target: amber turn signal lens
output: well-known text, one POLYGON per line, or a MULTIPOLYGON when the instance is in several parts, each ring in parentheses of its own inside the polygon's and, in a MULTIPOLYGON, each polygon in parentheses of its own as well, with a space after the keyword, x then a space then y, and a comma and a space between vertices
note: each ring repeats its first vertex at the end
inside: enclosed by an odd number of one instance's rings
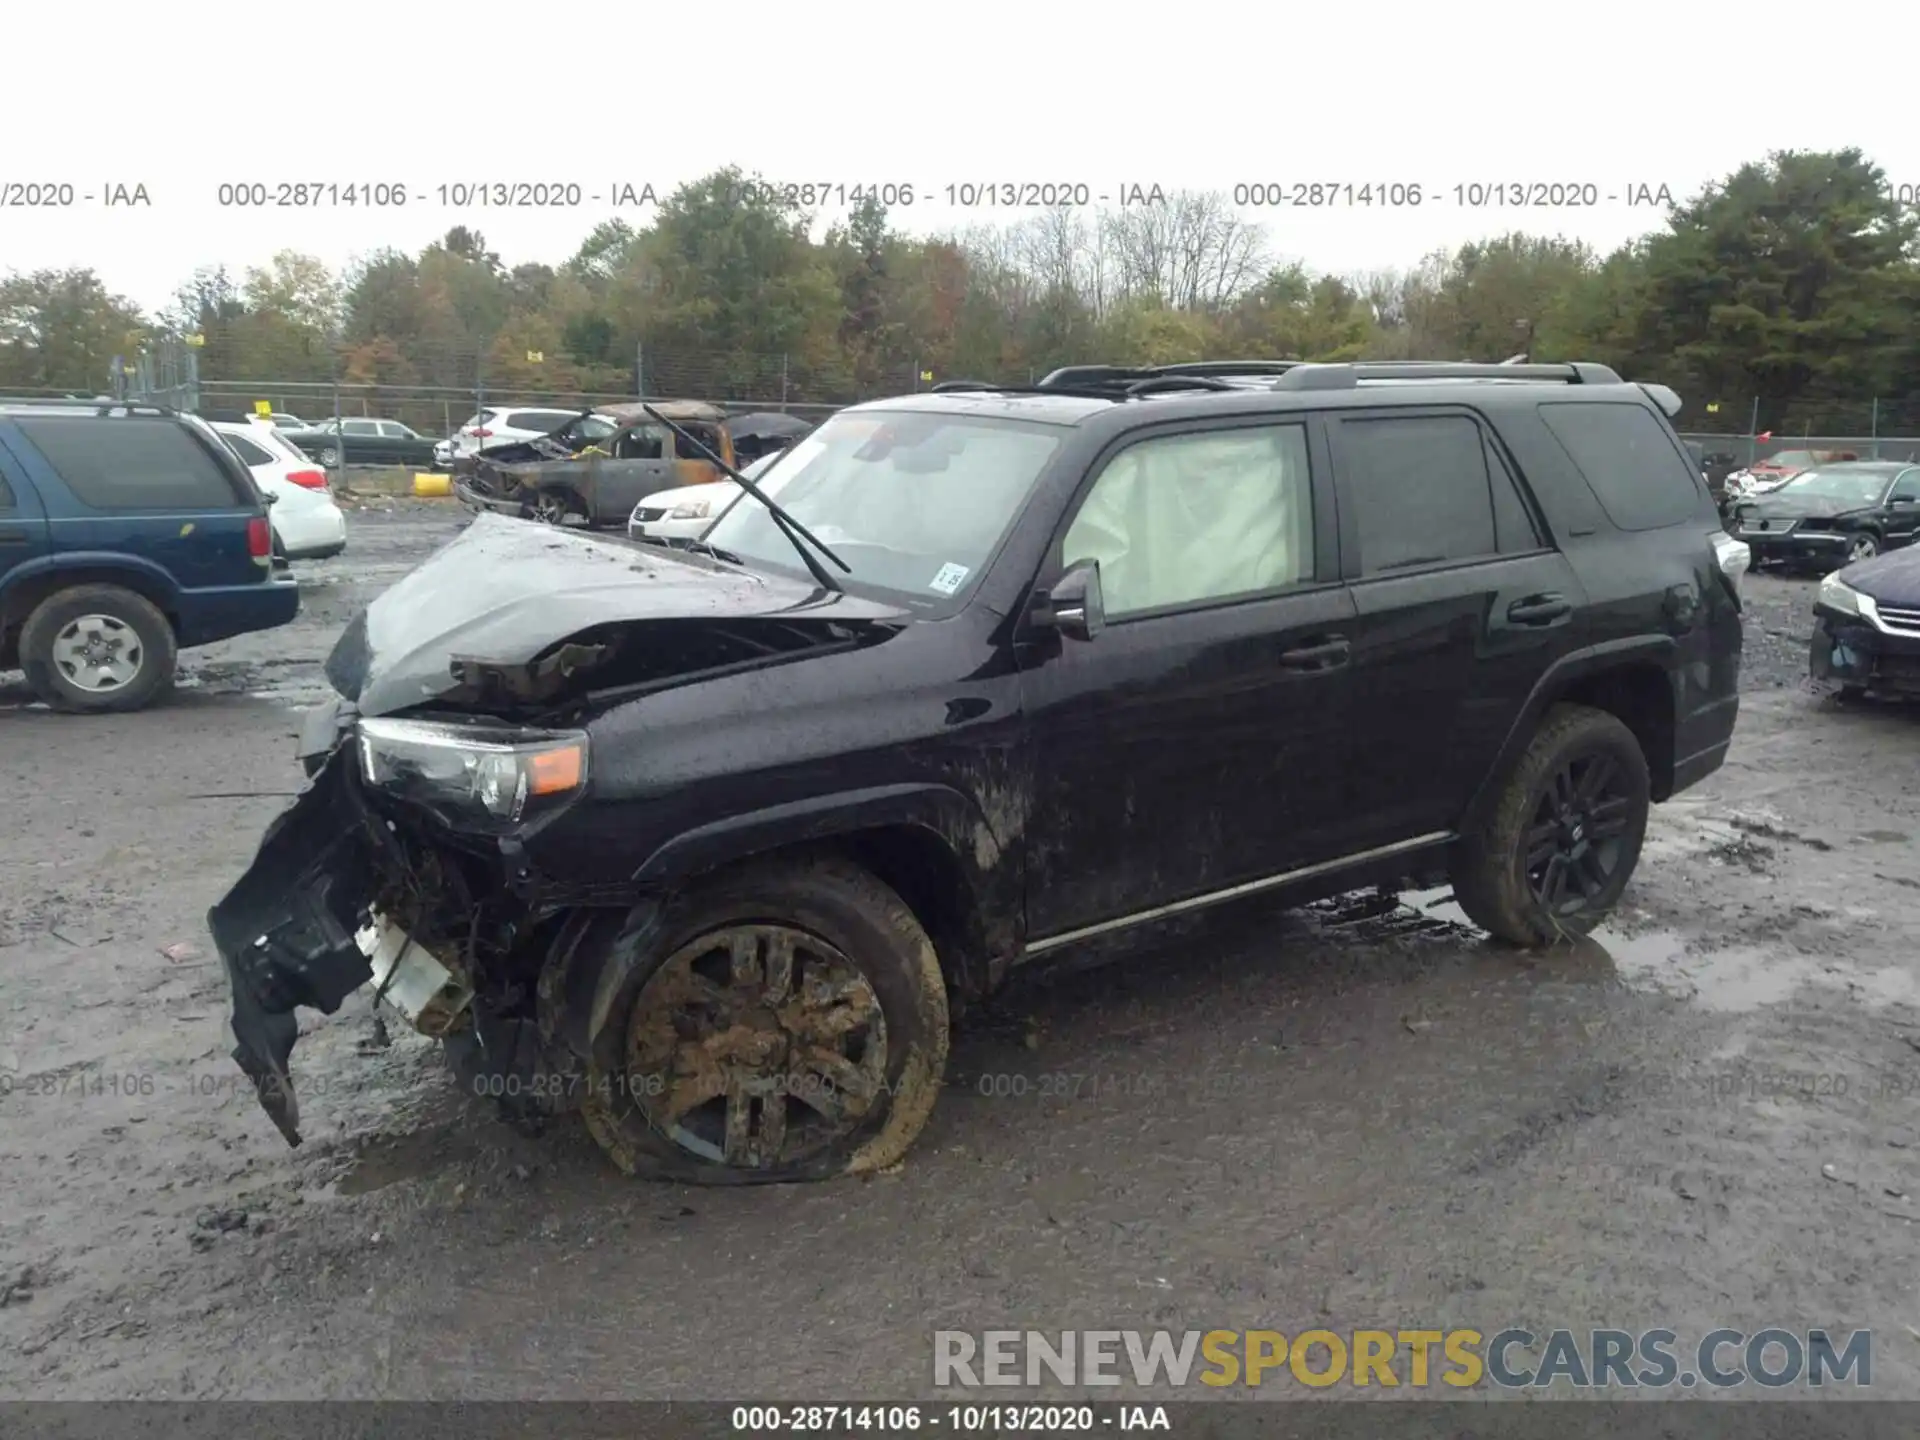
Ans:
POLYGON ((561 794, 581 786, 584 770, 584 750, 581 746, 571 745, 564 748, 537 753, 527 757, 525 762, 529 783, 529 793, 533 795, 561 794))

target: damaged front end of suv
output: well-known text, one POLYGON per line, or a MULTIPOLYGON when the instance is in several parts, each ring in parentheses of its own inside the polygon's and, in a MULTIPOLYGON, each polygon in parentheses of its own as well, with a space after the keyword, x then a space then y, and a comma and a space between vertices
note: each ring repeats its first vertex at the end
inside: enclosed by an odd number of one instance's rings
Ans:
MULTIPOLYGON (((897 635, 907 617, 874 602, 720 564, 709 558, 591 538, 485 515, 352 622, 326 664, 338 698, 309 715, 300 744, 308 787, 268 829, 250 867, 207 917, 233 989, 233 1055, 288 1143, 301 1143, 301 1120, 291 1068, 299 1007, 334 1014, 349 995, 368 984, 422 1033, 443 1040, 462 1080, 527 1119, 588 1107, 589 1077, 637 1074, 609 998, 631 979, 629 962, 661 924, 660 896, 634 861, 658 841, 634 816, 638 768, 630 743, 596 755, 606 730, 630 738, 637 709, 683 687, 724 676, 743 681, 795 660, 858 650, 897 635)), ((657 747, 669 770, 688 745, 693 726, 657 747)), ((589 1120, 602 1130, 620 1123, 618 1093, 589 1120)), ((655 1057, 650 1084, 673 1085, 671 1057, 655 1057)))

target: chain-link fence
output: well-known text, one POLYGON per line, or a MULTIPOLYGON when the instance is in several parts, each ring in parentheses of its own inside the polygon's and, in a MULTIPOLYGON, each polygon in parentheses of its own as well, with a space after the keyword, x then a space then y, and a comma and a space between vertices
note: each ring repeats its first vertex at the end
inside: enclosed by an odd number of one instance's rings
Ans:
POLYGON ((196 343, 174 337, 157 342, 113 380, 115 394, 190 409, 269 410, 316 422, 336 415, 399 420, 424 433, 449 434, 479 410, 507 406, 578 408, 644 399, 694 399, 720 403, 735 411, 772 410, 816 418, 850 403, 927 388, 936 377, 918 362, 893 359, 861 367, 838 358, 819 360, 791 354, 695 355, 640 347, 625 370, 566 352, 495 346, 484 352, 457 347, 414 347, 404 355, 378 347, 330 346, 289 357, 292 363, 252 365, 210 336, 196 343))
MULTIPOLYGON (((838 354, 718 353, 639 345, 624 364, 611 364, 605 355, 536 348, 503 337, 484 349, 456 344, 324 343, 261 344, 237 328, 156 342, 110 380, 115 394, 191 409, 267 409, 318 422, 334 415, 396 419, 424 433, 448 435, 479 410, 512 406, 578 408, 642 399, 703 399, 736 410, 780 410, 811 419, 858 401, 921 390, 947 378, 1030 385, 1039 375, 1023 366, 1016 373, 945 375, 921 360, 896 354, 864 361, 838 354)), ((1834 450, 1887 459, 1920 459, 1920 395, 1877 396, 1817 385, 1783 396, 1688 394, 1675 426, 1725 463, 1743 464, 1786 449, 1834 450)))

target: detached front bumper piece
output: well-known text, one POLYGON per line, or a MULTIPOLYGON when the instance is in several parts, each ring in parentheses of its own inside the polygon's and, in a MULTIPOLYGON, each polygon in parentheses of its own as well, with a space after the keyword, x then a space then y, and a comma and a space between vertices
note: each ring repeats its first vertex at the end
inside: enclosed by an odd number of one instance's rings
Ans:
POLYGON ((1816 613, 1809 654, 1809 675, 1815 681, 1912 696, 1920 693, 1920 635, 1889 634, 1863 621, 1816 613))
POLYGON ((373 978, 373 966, 357 939, 373 899, 375 834, 344 772, 353 760, 351 748, 338 751, 319 769, 310 788, 271 824, 248 871, 208 913, 208 925, 233 989, 233 1058, 253 1083, 260 1104, 292 1146, 300 1143, 298 1108, 287 1063, 298 1035, 297 1007, 335 1014, 345 997, 373 978))
POLYGON ((492 490, 484 480, 476 484, 474 477, 454 479, 452 486, 455 496, 463 505, 477 512, 489 512, 523 519, 532 513, 532 506, 524 499, 504 496, 492 490))

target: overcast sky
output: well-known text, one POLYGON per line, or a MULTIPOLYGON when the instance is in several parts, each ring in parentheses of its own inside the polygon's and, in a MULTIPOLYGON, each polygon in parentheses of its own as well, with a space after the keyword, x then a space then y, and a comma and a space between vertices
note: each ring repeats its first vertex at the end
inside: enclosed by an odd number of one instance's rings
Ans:
POLYGON ((1237 185, 1374 187, 1376 203, 1279 208, 1265 215, 1276 254, 1338 273, 1408 265, 1428 250, 1514 229, 1579 236, 1604 249, 1660 224, 1660 211, 1627 203, 1640 186, 1681 196, 1772 148, 1863 147, 1897 185, 1920 185, 1913 83, 1795 81, 1796 68, 1828 76, 1826 34, 1849 56, 1863 34, 1887 57, 1920 55, 1920 12, 1899 5, 1561 7, 1496 3, 1338 8, 1224 1, 1166 8, 979 0, 964 6, 827 0, 715 10, 598 4, 289 3, 272 8, 204 0, 189 10, 112 0, 86 9, 14 5, 8 18, 7 146, 0 162, 0 271, 84 264, 146 307, 160 307, 197 265, 224 262, 236 273, 288 247, 339 265, 386 245, 414 251, 457 223, 477 227, 508 263, 563 261, 593 224, 615 213, 644 224, 647 211, 613 208, 616 186, 670 188, 730 162, 782 182, 915 187, 895 222, 916 233, 1031 212, 948 206, 947 187, 1053 182, 1116 202, 1128 186, 1232 190, 1237 185), (222 207, 220 186, 404 186, 405 206, 222 207), (439 188, 495 182, 579 186, 578 206, 508 209, 440 204, 439 188), (1571 208, 1474 206, 1454 188, 1549 184, 1599 203, 1571 208), (22 206, 32 185, 74 188, 67 208, 22 206), (150 206, 107 206, 114 186, 145 186, 150 206), (1420 186, 1423 204, 1380 204, 1381 186, 1420 186))

